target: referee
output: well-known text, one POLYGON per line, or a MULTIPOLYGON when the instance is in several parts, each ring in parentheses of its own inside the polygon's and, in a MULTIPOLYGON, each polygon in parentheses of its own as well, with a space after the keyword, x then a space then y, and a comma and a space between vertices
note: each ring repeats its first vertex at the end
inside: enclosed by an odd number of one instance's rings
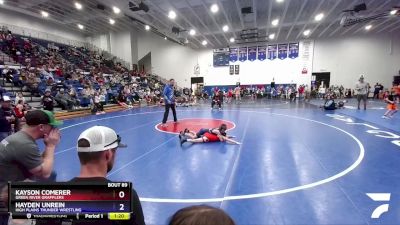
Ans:
POLYGON ((170 79, 169 82, 169 84, 166 84, 164 88, 163 94, 165 106, 165 110, 164 115, 162 122, 162 127, 166 127, 166 123, 169 113, 169 108, 171 108, 173 113, 174 121, 175 122, 177 122, 176 109, 175 99, 174 94, 174 86, 175 82, 174 79, 170 79))

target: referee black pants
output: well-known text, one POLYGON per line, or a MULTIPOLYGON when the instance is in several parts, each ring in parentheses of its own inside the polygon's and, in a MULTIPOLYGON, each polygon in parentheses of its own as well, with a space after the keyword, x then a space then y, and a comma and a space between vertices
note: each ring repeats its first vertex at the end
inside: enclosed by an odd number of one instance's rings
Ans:
POLYGON ((176 109, 175 104, 165 104, 165 110, 163 119, 162 123, 165 124, 168 118, 169 112, 169 108, 171 108, 173 113, 174 121, 177 122, 176 109))

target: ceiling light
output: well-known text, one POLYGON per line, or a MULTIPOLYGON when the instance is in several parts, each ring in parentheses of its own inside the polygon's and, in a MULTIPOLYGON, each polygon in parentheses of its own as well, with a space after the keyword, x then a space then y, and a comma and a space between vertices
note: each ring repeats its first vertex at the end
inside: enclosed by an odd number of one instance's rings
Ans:
POLYGON ((41 10, 41 15, 44 17, 48 17, 49 16, 48 12, 42 11, 41 10))
POLYGON ((276 2, 280 3, 284 2, 284 0, 276 0, 276 2))
POLYGON ((170 12, 169 10, 168 17, 171 19, 175 19, 176 17, 176 13, 175 12, 171 10, 170 12))
POLYGON ((324 15, 325 14, 321 13, 317 15, 316 14, 315 19, 317 21, 321 21, 323 19, 324 15))
POLYGON ((145 30, 150 30, 150 26, 149 25, 145 25, 145 30))
POLYGON ((366 30, 370 30, 372 27, 372 25, 366 25, 365 28, 366 30))
POLYGON ((82 8, 82 5, 80 3, 76 2, 75 3, 75 7, 79 10, 83 9, 82 8))
POLYGON ((4 0, 0 0, 0 4, 3 5, 4 4, 4 0))
POLYGON ((231 44, 232 43, 236 41, 235 40, 232 36, 230 39, 231 44))
POLYGON ((115 22, 116 21, 110 18, 109 21, 109 22, 112 26, 115 22))
POLYGON ((271 23, 273 26, 277 26, 279 23, 279 19, 274 19, 271 23))
POLYGON ((222 29, 223 29, 224 32, 227 32, 229 29, 230 28, 226 25, 224 25, 222 29))
POLYGON ((80 29, 84 29, 84 26, 80 24, 77 24, 78 28, 80 29))
POLYGON ((189 32, 190 35, 193 36, 197 33, 196 32, 194 29, 191 29, 189 32))
POLYGON ((268 36, 270 40, 271 40, 275 38, 275 34, 273 34, 275 33, 271 34, 268 36))
POLYGON ((394 9, 390 11, 390 15, 394 15, 399 11, 396 9, 394 9))
POLYGON ((164 40, 167 40, 167 37, 165 35, 164 40))
POLYGON ((203 46, 207 45, 207 41, 205 40, 203 40, 202 43, 203 46))
POLYGON ((304 36, 308 36, 309 35, 311 31, 309 30, 305 30, 303 33, 304 36))
POLYGON ((117 14, 121 13, 120 12, 120 9, 117 7, 113 6, 112 8, 114 13, 117 14))
POLYGON ((217 4, 213 4, 210 8, 211 12, 213 13, 217 13, 219 10, 219 8, 217 4))

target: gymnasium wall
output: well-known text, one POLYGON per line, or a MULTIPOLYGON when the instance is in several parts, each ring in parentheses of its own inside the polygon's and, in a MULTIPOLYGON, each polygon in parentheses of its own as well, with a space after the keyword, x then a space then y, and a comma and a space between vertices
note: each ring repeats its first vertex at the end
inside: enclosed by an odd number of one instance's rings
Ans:
POLYGON ((213 67, 213 53, 211 49, 200 51, 199 56, 200 76, 204 76, 205 85, 209 86, 212 85, 234 85, 239 81, 242 85, 255 84, 269 84, 274 78, 276 83, 294 83, 298 85, 309 83, 311 82, 312 52, 312 41, 310 41, 310 54, 307 67, 308 67, 307 74, 302 74, 302 70, 304 66, 303 55, 301 51, 303 50, 304 41, 299 41, 300 47, 299 57, 294 59, 288 58, 282 60, 277 58, 273 60, 269 60, 267 59, 263 61, 258 60, 230 63, 232 65, 239 65, 239 69, 240 73, 237 75, 230 75, 229 71, 229 67, 213 67))
POLYGON ((109 33, 110 37, 110 44, 111 54, 120 58, 123 60, 132 64, 132 60, 131 39, 131 34, 130 30, 125 32, 111 32, 109 33))
POLYGON ((96 35, 91 37, 86 37, 86 41, 89 43, 90 43, 100 49, 106 51, 111 52, 110 34, 109 33, 107 34, 96 35))
POLYGON ((371 85, 380 82, 386 87, 390 87, 393 80, 393 76, 400 70, 400 34, 395 34, 367 35, 347 37, 316 40, 315 45, 313 67, 313 72, 331 72, 331 84, 343 84, 347 87, 353 87, 360 74, 364 74, 366 79, 371 85))
MULTIPOLYGON (((393 76, 399 73, 400 67, 400 34, 363 35, 347 37, 314 40, 314 51, 312 59, 312 72, 331 72, 331 85, 343 85, 346 87, 353 87, 361 74, 365 75, 366 79, 371 85, 380 82, 386 87, 391 86, 393 76)), ((272 61, 267 60, 263 61, 249 61, 233 63, 240 65, 240 75, 229 75, 229 67, 213 67, 212 49, 208 49, 199 52, 200 76, 204 77, 206 85, 231 85, 241 81, 241 84, 269 84, 274 76, 276 83, 310 83, 311 77, 299 73, 302 67, 299 63, 300 57, 294 60, 288 59, 282 60, 276 59, 272 61)))
POLYGON ((68 29, 55 22, 53 22, 49 19, 43 19, 13 11, 8 10, 6 9, 0 8, 0 24, 9 26, 12 31, 12 26, 16 26, 13 28, 19 31, 14 33, 23 34, 27 36, 31 36, 37 38, 55 41, 57 41, 53 39, 63 39, 62 43, 69 44, 65 41, 74 41, 85 42, 85 38, 83 34, 77 31, 71 30, 68 29))
POLYGON ((179 87, 190 87, 190 77, 193 75, 194 67, 197 63, 197 59, 198 53, 196 50, 165 40, 161 37, 151 33, 152 32, 139 32, 137 38, 138 42, 138 58, 139 60, 150 52, 151 54, 152 72, 163 77, 167 79, 174 78, 178 83, 179 87))

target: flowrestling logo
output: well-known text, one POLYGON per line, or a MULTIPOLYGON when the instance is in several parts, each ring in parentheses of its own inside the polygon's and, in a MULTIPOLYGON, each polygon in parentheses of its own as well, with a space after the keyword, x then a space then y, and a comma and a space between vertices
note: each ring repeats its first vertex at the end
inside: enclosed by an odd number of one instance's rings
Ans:
POLYGON ((374 201, 378 202, 382 202, 386 203, 387 201, 387 204, 382 204, 375 208, 371 215, 371 218, 376 219, 380 218, 380 216, 384 213, 389 211, 389 206, 388 202, 390 201, 391 193, 366 193, 366 195, 372 199, 374 201))

